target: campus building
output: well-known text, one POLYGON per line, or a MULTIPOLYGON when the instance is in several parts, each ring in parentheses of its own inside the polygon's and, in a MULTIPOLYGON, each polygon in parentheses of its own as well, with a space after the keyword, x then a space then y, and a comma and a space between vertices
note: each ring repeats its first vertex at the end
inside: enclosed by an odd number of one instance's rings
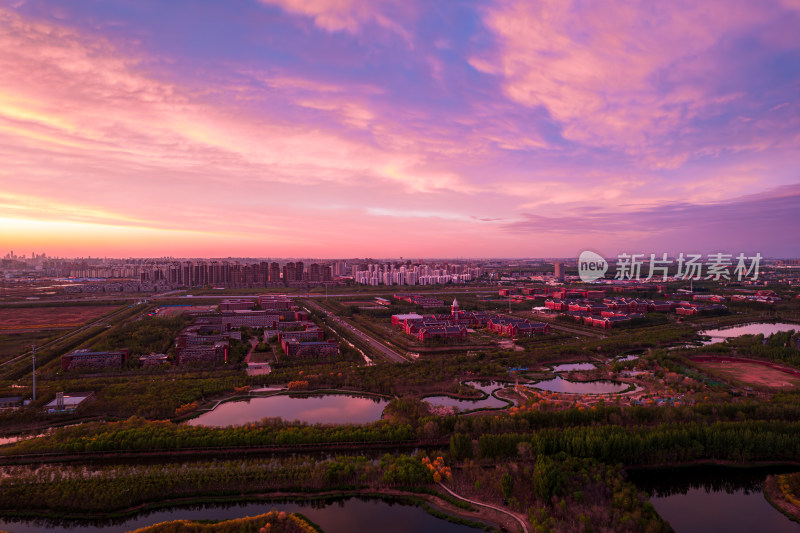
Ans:
POLYGON ((280 320, 280 315, 270 310, 252 311, 239 310, 235 311, 227 311, 222 313, 222 329, 226 331, 240 328, 244 326, 256 328, 262 327, 271 329, 276 327, 276 325, 280 320))
POLYGON ((329 358, 336 357, 339 353, 338 343, 334 340, 324 341, 314 341, 302 342, 294 338, 285 338, 281 342, 281 346, 286 355, 296 359, 310 359, 329 358))
POLYGON ((78 368, 110 368, 114 367, 121 368, 129 356, 129 351, 126 349, 115 351, 104 351, 96 352, 85 349, 80 349, 61 356, 62 369, 66 371, 78 368))
POLYGON ((227 299, 221 301, 219 305, 219 311, 249 310, 253 308, 255 304, 255 301, 251 299, 227 299))
POLYGON ((262 310, 284 310, 292 308, 292 302, 286 295, 276 294, 259 295, 259 305, 262 310))
POLYGON ((176 362, 178 366, 194 363, 199 363, 215 365, 223 363, 227 360, 229 345, 228 341, 219 341, 212 344, 207 344, 191 346, 184 348, 176 349, 176 362))

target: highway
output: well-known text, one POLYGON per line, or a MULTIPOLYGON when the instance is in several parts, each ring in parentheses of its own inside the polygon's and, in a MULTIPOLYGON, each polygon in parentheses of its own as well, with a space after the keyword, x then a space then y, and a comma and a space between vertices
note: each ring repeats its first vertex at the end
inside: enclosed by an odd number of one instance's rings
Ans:
POLYGON ((343 319, 332 313, 324 309, 311 299, 307 299, 306 304, 323 314, 343 329, 348 331, 360 339, 367 345, 381 354, 391 361, 400 363, 409 361, 406 358, 352 325, 343 319))

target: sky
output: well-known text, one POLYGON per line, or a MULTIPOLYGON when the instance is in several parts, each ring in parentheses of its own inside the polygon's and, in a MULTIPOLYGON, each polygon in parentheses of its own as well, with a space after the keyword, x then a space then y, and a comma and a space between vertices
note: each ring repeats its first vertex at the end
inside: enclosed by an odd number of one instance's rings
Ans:
POLYGON ((325 257, 571 257, 588 248, 607 256, 623 253, 744 253, 778 257, 800 257, 800 0, 609 1, 229 0, 69 0, 0 0, 0 251, 57 256, 325 257))

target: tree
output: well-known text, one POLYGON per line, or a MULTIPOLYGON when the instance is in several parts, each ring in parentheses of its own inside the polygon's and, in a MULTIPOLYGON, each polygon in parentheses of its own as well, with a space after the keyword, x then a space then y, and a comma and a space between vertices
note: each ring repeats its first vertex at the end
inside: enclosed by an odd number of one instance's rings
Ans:
POLYGON ((513 480, 512 476, 508 473, 504 473, 501 478, 500 481, 501 488, 504 498, 508 499, 511 495, 513 488, 513 480))

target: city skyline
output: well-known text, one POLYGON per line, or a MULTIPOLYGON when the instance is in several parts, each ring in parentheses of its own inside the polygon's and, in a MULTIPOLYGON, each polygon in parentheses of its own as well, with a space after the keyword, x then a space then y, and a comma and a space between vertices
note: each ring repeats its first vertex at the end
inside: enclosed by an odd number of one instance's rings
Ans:
POLYGON ((761 253, 765 257, 798 257, 800 226, 800 117, 797 86, 800 81, 800 7, 794 2, 619 3, 467 2, 430 6, 417 2, 253 0, 215 5, 181 1, 120 3, 25 1, 0 2, 0 149, 4 162, 0 175, 0 247, 21 252, 44 251, 55 256, 179 257, 574 257, 587 248, 612 258, 621 252, 761 253))

